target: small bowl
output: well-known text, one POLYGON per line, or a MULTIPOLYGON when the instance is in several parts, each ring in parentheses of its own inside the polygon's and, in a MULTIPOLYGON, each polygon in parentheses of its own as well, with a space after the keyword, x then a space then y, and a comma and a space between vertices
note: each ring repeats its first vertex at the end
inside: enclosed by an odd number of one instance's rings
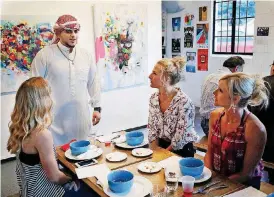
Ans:
POLYGON ((110 172, 107 177, 108 181, 108 184, 111 191, 115 193, 124 193, 129 192, 133 184, 133 180, 134 176, 131 172, 124 170, 115 170, 117 171, 110 172))
POLYGON ((126 134, 126 141, 128 145, 132 146, 136 146, 141 144, 144 140, 144 134, 142 132, 138 131, 132 131, 134 132, 130 132, 126 134))
POLYGON ((186 158, 184 158, 179 161, 180 170, 183 176, 189 176, 196 177, 196 178, 200 176, 203 172, 204 166, 204 164, 202 160, 190 157, 186 158))
POLYGON ((79 140, 81 141, 77 141, 70 143, 71 154, 75 156, 79 155, 88 151, 90 143, 89 141, 85 140, 79 140))

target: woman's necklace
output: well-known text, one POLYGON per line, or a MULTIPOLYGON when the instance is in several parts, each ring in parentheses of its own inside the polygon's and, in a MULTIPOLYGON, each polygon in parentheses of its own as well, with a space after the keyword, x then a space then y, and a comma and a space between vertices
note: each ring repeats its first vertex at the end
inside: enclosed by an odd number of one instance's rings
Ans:
POLYGON ((65 55, 63 51, 62 51, 58 45, 57 43, 57 46, 60 51, 64 57, 72 63, 72 65, 74 65, 74 61, 76 56, 76 47, 75 50, 74 57, 75 58, 71 59, 65 55))

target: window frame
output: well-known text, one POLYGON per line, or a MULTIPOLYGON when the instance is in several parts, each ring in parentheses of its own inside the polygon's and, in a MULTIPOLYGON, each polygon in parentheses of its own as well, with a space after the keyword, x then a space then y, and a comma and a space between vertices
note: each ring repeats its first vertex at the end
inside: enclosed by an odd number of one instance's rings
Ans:
MULTIPOLYGON (((216 4, 217 4, 216 0, 214 0, 213 3, 213 25, 212 44, 212 54, 229 55, 247 55, 252 56, 254 51, 252 53, 248 52, 249 53, 239 52, 235 52, 235 48, 236 22, 237 1, 235 0, 233 0, 232 7, 232 25, 231 44, 231 52, 215 52, 215 35, 216 11, 216 4)), ((242 18, 246 20, 246 29, 247 27, 247 19, 250 18, 254 18, 255 20, 255 14, 254 17, 248 17, 247 14, 247 10, 249 9, 246 9, 246 16, 242 18)), ((240 37, 244 37, 245 39, 245 47, 246 45, 246 41, 247 37, 251 37, 252 36, 247 36, 245 31, 245 36, 238 36, 240 37)), ((228 3, 232 0, 221 0, 221 2, 219 3, 228 2, 228 3)), ((254 32, 253 39, 255 36, 255 30, 254 32)), ((216 36, 218 37, 223 38, 222 36, 216 36)), ((247 4, 248 4, 248 0, 247 0, 247 4)), ((254 44, 253 42, 253 46, 254 48, 254 44)), ((219 19, 222 20, 222 19, 223 18, 219 19)), ((255 43, 255 39, 254 39, 254 41, 255 43)), ((228 41, 227 43, 229 43, 228 41)))

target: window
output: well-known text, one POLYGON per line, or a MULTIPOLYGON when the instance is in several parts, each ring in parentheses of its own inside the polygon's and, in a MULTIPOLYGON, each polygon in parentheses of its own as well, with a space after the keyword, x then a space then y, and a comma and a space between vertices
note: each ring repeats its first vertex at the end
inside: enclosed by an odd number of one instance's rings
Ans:
POLYGON ((213 54, 232 54, 251 55, 253 54, 254 38, 254 31, 255 9, 255 0, 238 0, 234 1, 230 0, 214 0, 214 5, 213 12, 214 10, 213 21, 213 45, 212 50, 213 54))

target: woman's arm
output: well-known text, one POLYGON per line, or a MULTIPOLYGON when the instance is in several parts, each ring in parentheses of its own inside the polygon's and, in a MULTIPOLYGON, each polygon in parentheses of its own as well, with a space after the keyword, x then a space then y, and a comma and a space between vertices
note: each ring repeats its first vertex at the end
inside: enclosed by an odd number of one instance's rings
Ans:
MULTIPOLYGON (((245 134, 245 139, 247 143, 246 146, 245 156, 244 157, 243 168, 241 172, 236 174, 231 175, 229 178, 235 180, 239 182, 243 182, 247 181, 250 176, 251 176, 262 157, 263 154, 267 136, 266 133, 265 129, 262 123, 256 118, 252 118, 246 125, 245 134)), ((250 115, 253 116, 255 115, 250 115)))
POLYGON ((212 149, 211 142, 212 134, 212 130, 214 125, 212 125, 216 122, 216 118, 219 113, 219 109, 212 111, 210 115, 209 123, 209 127, 208 144, 208 148, 204 159, 204 163, 207 168, 212 169, 213 169, 212 162, 212 149))
POLYGON ((44 130, 37 133, 35 142, 35 146, 39 154, 40 159, 43 169, 46 173, 47 177, 51 182, 62 185, 71 180, 71 178, 59 170, 57 162, 55 156, 53 148, 53 139, 51 134, 48 130, 44 130))

